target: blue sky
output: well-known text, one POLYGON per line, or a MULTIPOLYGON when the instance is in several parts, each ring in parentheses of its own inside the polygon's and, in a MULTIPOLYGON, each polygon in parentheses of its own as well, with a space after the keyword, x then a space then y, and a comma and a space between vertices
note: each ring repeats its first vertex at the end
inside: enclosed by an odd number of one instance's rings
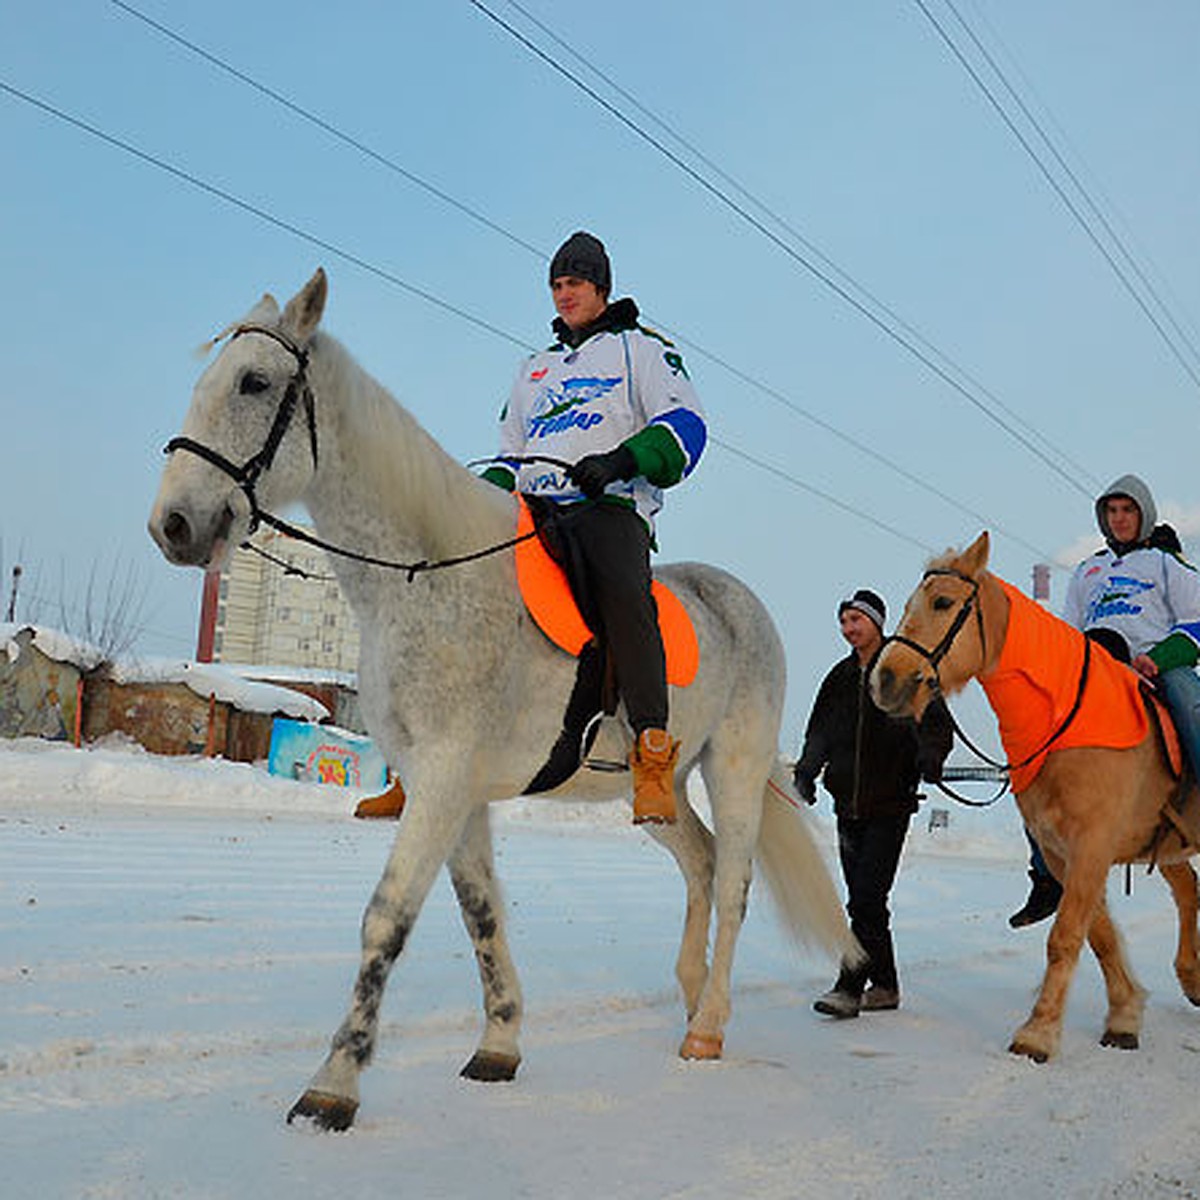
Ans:
POLYGON ((60 599, 80 605, 88 576, 134 571, 145 594, 143 654, 192 653, 200 577, 166 566, 144 532, 165 442, 178 428, 199 366, 190 349, 245 311, 264 289, 286 298, 322 263, 332 279, 325 324, 463 462, 494 451, 496 416, 524 346, 543 344, 550 315, 543 258, 574 228, 591 228, 610 246, 619 294, 633 294, 648 319, 679 336, 717 441, 690 482, 671 495, 659 529, 664 559, 700 558, 735 570, 763 595, 785 637, 791 677, 784 741, 797 736, 819 676, 841 650, 832 616, 838 599, 862 584, 877 587, 897 613, 928 552, 994 530, 996 569, 1026 587, 1037 558, 1077 554, 1094 542, 1090 494, 1127 469, 1142 474, 1188 535, 1199 534, 1197 355, 1173 352, 936 31, 931 16, 953 34, 998 96, 1005 96, 954 17, 960 12, 1117 230, 1193 345, 1200 344, 1200 75, 1200 8, 1189 0, 1033 2, 767 3, 715 6, 614 1, 604 6, 487 0, 493 8, 733 197, 739 194, 527 20, 530 13, 680 134, 975 380, 962 395, 795 260, 811 253, 739 198, 775 236, 768 238, 465 0, 327 5, 139 2, 133 7, 455 200, 452 206, 185 49, 110 0, 50 5, 1 1, 0 82, 275 218, 274 224, 0 90, 0 254, 5 354, 0 409, 7 435, 0 479, 0 552, 5 578, 18 561, 39 620, 55 623, 60 599), (1056 470, 979 410, 982 405, 1036 443, 1056 470), (501 334, 420 298, 394 280, 426 292, 501 334))

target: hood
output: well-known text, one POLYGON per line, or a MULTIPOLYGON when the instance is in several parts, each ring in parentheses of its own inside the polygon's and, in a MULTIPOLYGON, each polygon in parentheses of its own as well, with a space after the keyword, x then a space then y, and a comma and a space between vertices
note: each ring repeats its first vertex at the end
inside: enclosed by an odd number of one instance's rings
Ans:
POLYGON ((1126 474, 1116 480, 1097 497, 1095 504, 1096 519, 1100 531, 1107 543, 1115 549, 1119 546, 1113 539, 1104 515, 1104 507, 1106 499, 1122 496, 1131 498, 1139 506, 1141 521, 1137 542, 1141 543, 1149 538, 1157 522, 1157 510, 1150 488, 1135 474, 1126 474))
POLYGON ((626 297, 610 303, 602 314, 592 323, 579 329, 572 330, 561 317, 556 317, 552 323, 552 328, 561 345, 576 349, 591 337, 600 332, 619 332, 636 328, 640 311, 632 298, 626 297))

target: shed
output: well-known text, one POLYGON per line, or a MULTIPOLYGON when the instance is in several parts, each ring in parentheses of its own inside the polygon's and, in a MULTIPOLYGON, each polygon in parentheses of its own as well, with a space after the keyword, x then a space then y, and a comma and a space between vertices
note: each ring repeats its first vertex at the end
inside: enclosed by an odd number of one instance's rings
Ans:
POLYGON ((34 736, 91 743, 113 733, 122 733, 151 752, 165 755, 206 754, 246 762, 265 761, 269 756, 272 722, 276 716, 318 722, 327 720, 331 712, 321 701, 288 688, 250 681, 217 665, 168 660, 105 662, 99 650, 50 628, 0 625, 0 736, 34 736))

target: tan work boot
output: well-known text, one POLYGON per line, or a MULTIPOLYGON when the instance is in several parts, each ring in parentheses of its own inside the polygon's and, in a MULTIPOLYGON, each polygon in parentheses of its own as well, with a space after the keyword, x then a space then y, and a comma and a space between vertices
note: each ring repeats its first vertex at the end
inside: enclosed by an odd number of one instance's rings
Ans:
POLYGON ((395 779, 389 788, 381 794, 363 799, 356 807, 354 817, 363 819, 398 818, 402 813, 405 802, 405 793, 399 779, 395 779))
POLYGON ((634 824, 649 823, 673 824, 677 820, 674 790, 674 773, 677 762, 680 742, 671 740, 666 730, 651 728, 642 731, 629 755, 634 781, 634 824))

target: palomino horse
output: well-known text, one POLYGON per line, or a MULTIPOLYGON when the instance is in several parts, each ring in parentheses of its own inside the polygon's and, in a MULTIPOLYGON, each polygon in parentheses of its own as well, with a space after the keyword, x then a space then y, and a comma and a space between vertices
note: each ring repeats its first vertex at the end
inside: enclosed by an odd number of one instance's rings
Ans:
MULTIPOLYGON (((542 767, 558 734, 576 670, 573 659, 553 647, 530 620, 518 593, 511 540, 517 523, 516 500, 452 461, 416 421, 319 326, 328 291, 320 269, 282 311, 268 295, 231 330, 223 350, 198 381, 180 438, 173 440, 149 526, 165 557, 177 564, 216 568, 247 535, 255 517, 303 501, 322 540, 355 553, 331 561, 361 627, 360 695, 369 730, 405 786, 407 800, 388 862, 363 917, 361 962, 349 1008, 323 1064, 289 1114, 335 1130, 351 1125, 358 1106, 358 1078, 375 1048, 379 1009, 388 973, 403 949, 437 870, 446 863, 477 958, 485 1017, 482 1039, 462 1074, 475 1080, 512 1080, 520 1060, 521 993, 505 936, 501 899, 494 875, 488 804, 520 793, 542 767), (407 572, 379 564, 470 559, 442 570, 407 572), (472 553, 491 546, 501 552, 477 558, 472 553)), ((689 1020, 680 1052, 684 1058, 719 1058, 730 1009, 730 972, 756 855, 785 924, 796 937, 838 955, 855 951, 833 883, 794 801, 776 749, 786 677, 781 643, 765 608, 741 582, 710 566, 678 563, 659 572, 680 598, 696 628, 701 657, 695 682, 671 693, 671 733, 682 742, 675 785, 678 821, 649 831, 675 858, 686 881, 686 915, 676 969, 689 1020), (687 800, 686 777, 699 765, 714 818, 711 834, 687 800), (717 925, 709 967, 708 930, 714 905, 717 925)), ((558 792, 608 800, 630 794, 626 775, 583 770, 558 792)))
POLYGON ((1042 1063, 1057 1052, 1067 994, 1085 936, 1099 961, 1107 989, 1108 1010, 1102 1044, 1133 1050, 1138 1044, 1145 995, 1130 971, 1121 938, 1108 912, 1105 880, 1113 863, 1151 862, 1158 866, 1171 889, 1180 918, 1175 970, 1186 998, 1200 1006, 1200 962, 1197 958, 1197 877, 1188 859, 1198 851, 1166 814, 1177 787, 1153 722, 1147 721, 1132 673, 1059 619, 1045 612, 986 570, 989 542, 985 532, 962 554, 950 552, 932 562, 908 603, 896 634, 883 649, 872 674, 876 702, 892 714, 918 717, 936 692, 953 693, 977 676, 996 712, 1008 757, 1017 760, 1013 742, 1023 725, 1029 751, 1012 764, 1017 806, 1065 891, 1047 942, 1048 964, 1034 1009, 1013 1037, 1009 1050, 1042 1063), (1041 646, 1063 639, 1074 657, 1066 681, 1054 681, 1049 654, 1022 651, 1026 629, 1037 628, 1041 646), (1112 740, 1095 738, 1085 727, 1090 719, 1120 727, 1112 740), (1107 679, 1115 685, 1115 699, 1091 692, 1107 679), (1031 712, 1045 721, 1030 727, 1031 712))

